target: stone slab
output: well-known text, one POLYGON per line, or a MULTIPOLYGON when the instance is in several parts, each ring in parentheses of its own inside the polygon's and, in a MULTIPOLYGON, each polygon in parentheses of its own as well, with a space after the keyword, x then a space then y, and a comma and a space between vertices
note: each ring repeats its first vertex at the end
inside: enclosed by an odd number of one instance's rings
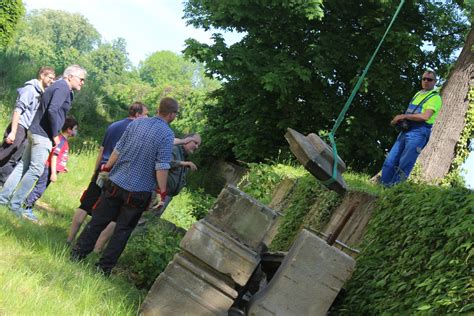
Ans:
POLYGON ((226 282, 218 275, 194 258, 184 253, 180 253, 175 256, 163 273, 161 273, 150 290, 141 307, 140 312, 141 315, 194 315, 198 316, 211 315, 227 315, 229 310, 237 296, 237 292, 226 282))
POLYGON ((340 233, 337 238, 338 240, 351 247, 358 247, 365 233, 368 224, 372 216, 373 204, 376 200, 376 196, 361 192, 349 192, 344 198, 341 204, 334 210, 328 223, 322 231, 324 234, 328 235, 334 232, 352 205, 359 203, 353 214, 340 233))
POLYGON ((307 230, 303 229, 275 274, 267 286, 253 296, 249 304, 248 315, 255 316, 277 315, 282 316, 304 315, 325 316, 327 312, 343 285, 351 276, 355 268, 355 260, 340 250, 330 246, 323 240, 307 230))
MULTIPOLYGON (((290 149, 302 165, 314 176, 319 180, 323 182, 327 180, 331 179, 333 170, 334 161, 331 148, 318 137, 316 135, 312 134, 305 136, 290 128, 289 127, 285 136, 290 146, 290 149)), ((345 163, 338 157, 337 161, 338 163, 337 168, 338 172, 336 180, 329 184, 325 184, 328 188, 335 191, 340 194, 344 194, 347 190, 347 186, 341 174, 345 171, 345 163)))
POLYGON ((259 254, 252 249, 242 244, 225 232, 203 219, 192 226, 182 240, 180 246, 184 250, 198 258, 218 272, 228 276, 238 284, 244 286, 247 282, 260 261, 259 254))
POLYGON ((277 220, 278 213, 233 186, 229 185, 221 191, 214 205, 206 217, 206 221, 217 227, 253 250, 260 253, 265 247, 265 242, 268 242, 267 234, 271 231, 277 220))

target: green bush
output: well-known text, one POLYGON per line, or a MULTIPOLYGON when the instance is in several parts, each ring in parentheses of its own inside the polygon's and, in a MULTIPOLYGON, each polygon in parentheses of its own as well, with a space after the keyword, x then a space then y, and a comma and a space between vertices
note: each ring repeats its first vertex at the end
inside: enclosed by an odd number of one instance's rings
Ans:
POLYGON ((458 188, 443 188, 405 183, 383 192, 378 200, 364 240, 361 253, 357 260, 357 268, 347 287, 347 296, 341 305, 337 306, 335 314, 348 315, 376 315, 426 313, 437 315, 455 314, 474 311, 472 300, 474 289, 472 282, 474 217, 474 195, 472 191, 458 188))
POLYGON ((199 220, 205 217, 208 213, 210 209, 213 205, 216 199, 216 198, 209 194, 205 193, 203 189, 199 189, 195 192, 193 192, 193 199, 191 205, 191 215, 197 220, 199 220))
POLYGON ((179 244, 186 231, 167 221, 156 218, 151 220, 143 227, 137 227, 130 239, 125 250, 120 259, 120 267, 138 287, 149 289, 157 277, 166 267, 173 257, 179 250, 179 244))

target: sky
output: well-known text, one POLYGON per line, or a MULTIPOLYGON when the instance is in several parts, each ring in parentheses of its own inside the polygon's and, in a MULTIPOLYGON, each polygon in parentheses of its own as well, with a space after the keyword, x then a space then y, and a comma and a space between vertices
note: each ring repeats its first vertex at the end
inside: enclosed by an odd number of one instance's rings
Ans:
MULTIPOLYGON (((188 38, 194 38, 201 42, 211 43, 210 37, 213 33, 195 29, 191 26, 187 26, 182 18, 183 14, 183 7, 182 0, 48 0, 24 0, 27 10, 47 8, 67 11, 73 13, 79 13, 86 17, 107 42, 122 36, 126 41, 130 59, 134 65, 138 65, 138 63, 154 52, 162 50, 168 50, 179 53, 184 49, 184 41, 188 38)), ((463 168, 467 170, 465 177, 468 186, 474 189, 474 153, 471 153, 463 168)), ((228 45, 240 39, 242 35, 229 33, 224 35, 228 45)))
MULTIPOLYGON (((181 0, 63 0, 23 0, 28 11, 46 8, 67 11, 73 13, 79 13, 86 17, 107 42, 122 36, 126 41, 130 59, 135 66, 153 52, 163 50, 168 50, 179 53, 184 49, 184 41, 188 38, 194 38, 202 42, 210 43, 211 32, 206 32, 186 25, 182 18, 184 7, 181 0)), ((232 43, 240 39, 239 34, 225 34, 227 42, 232 43)))

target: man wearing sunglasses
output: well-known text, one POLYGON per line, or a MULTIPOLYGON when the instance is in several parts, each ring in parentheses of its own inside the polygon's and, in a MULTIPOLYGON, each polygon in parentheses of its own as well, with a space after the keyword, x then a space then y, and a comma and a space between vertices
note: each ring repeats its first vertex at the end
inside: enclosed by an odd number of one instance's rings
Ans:
POLYGON ((405 113, 395 116, 391 122, 392 125, 396 126, 400 133, 395 143, 391 149, 383 165, 382 170, 381 183, 385 186, 392 186, 407 179, 411 172, 419 155, 428 142, 431 133, 431 129, 438 115, 442 105, 442 101, 438 89, 435 89, 436 79, 436 74, 433 70, 428 70, 423 73, 421 84, 422 88, 411 100, 405 113))

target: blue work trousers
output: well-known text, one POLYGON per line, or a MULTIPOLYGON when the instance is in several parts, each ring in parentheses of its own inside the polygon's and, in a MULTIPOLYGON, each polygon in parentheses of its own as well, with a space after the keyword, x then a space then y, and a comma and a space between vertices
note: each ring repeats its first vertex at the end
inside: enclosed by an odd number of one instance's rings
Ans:
POLYGON ((395 143, 391 149, 383 165, 382 170, 381 183, 385 186, 391 186, 406 180, 410 174, 419 155, 428 142, 431 132, 431 128, 424 125, 412 127, 409 131, 400 133, 395 143))

